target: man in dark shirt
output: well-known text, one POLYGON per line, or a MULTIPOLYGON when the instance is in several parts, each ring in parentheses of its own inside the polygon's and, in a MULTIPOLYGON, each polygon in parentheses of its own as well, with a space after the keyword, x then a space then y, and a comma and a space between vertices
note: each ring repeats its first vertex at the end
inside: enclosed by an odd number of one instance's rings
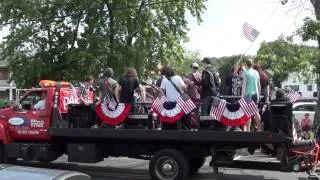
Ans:
POLYGON ((211 66, 212 61, 208 58, 204 58, 202 62, 204 63, 205 67, 205 68, 202 73, 201 84, 201 90, 200 95, 202 103, 201 110, 201 115, 208 115, 210 110, 212 98, 212 96, 218 96, 219 94, 219 89, 221 82, 219 75, 211 66))

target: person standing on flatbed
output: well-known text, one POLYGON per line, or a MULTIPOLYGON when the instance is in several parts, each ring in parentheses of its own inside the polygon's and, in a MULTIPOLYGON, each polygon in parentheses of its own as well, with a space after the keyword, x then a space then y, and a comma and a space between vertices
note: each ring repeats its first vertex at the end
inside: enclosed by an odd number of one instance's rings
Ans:
POLYGON ((117 102, 124 103, 135 103, 134 100, 134 93, 137 88, 139 88, 141 93, 142 102, 145 102, 145 89, 139 82, 139 81, 136 70, 133 68, 128 68, 126 72, 125 77, 122 77, 119 81, 117 86, 115 90, 115 94, 117 99, 117 102))
POLYGON ((104 72, 102 77, 99 81, 99 100, 96 104, 103 102, 106 97, 113 98, 114 98, 115 101, 115 96, 114 92, 117 85, 118 84, 117 81, 112 78, 112 77, 114 73, 112 68, 106 68, 106 69, 104 72))
MULTIPOLYGON (((261 90, 260 79, 259 73, 254 69, 253 68, 253 60, 251 59, 246 60, 247 70, 244 71, 242 75, 243 79, 241 95, 244 98, 249 98, 255 102, 256 104, 259 102, 261 90)), ((257 112, 254 117, 255 121, 258 126, 258 131, 262 131, 261 117, 260 116, 259 112, 257 112)), ((246 131, 250 131, 251 123, 251 119, 246 123, 245 130, 246 131)))
POLYGON ((202 104, 201 107, 201 115, 205 116, 209 115, 209 114, 211 107, 213 98, 212 100, 213 95, 215 97, 219 96, 219 89, 221 84, 221 80, 219 76, 219 73, 212 68, 211 63, 212 65, 212 60, 208 58, 204 58, 202 61, 205 67, 202 73, 201 82, 195 85, 200 85, 201 87, 200 95, 202 104))

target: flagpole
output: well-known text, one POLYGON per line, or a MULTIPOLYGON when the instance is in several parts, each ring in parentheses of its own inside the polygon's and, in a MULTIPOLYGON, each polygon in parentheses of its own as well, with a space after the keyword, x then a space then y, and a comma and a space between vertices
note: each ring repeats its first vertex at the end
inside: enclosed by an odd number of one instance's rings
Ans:
POLYGON ((258 37, 254 39, 250 45, 243 54, 241 54, 235 65, 238 66, 239 66, 240 63, 245 54, 247 53, 255 42, 258 37))

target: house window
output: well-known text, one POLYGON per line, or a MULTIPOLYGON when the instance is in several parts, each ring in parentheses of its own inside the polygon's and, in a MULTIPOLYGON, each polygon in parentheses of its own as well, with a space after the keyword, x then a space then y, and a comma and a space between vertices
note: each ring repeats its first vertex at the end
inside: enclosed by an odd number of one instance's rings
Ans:
POLYGON ((299 85, 292 85, 290 86, 293 91, 299 91, 299 85))
POLYGON ((307 85, 307 91, 313 91, 313 86, 311 85, 307 85))

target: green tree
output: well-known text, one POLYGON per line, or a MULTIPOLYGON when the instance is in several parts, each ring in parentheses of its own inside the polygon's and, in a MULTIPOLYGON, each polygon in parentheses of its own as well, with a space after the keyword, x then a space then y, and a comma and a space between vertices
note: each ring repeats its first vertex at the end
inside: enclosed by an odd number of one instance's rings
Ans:
POLYGON ((281 82, 287 79, 290 73, 294 72, 298 72, 301 76, 300 78, 304 79, 305 81, 309 81, 310 79, 315 78, 314 73, 314 63, 313 59, 318 54, 318 50, 316 48, 303 45, 294 44, 288 40, 281 36, 279 39, 271 42, 263 42, 260 47, 257 53, 256 60, 262 63, 265 69, 270 69, 274 72, 273 81, 279 87, 281 82))
POLYGON ((193 62, 197 62, 200 66, 200 53, 196 51, 194 52, 190 51, 186 51, 183 55, 183 57, 175 60, 172 60, 168 62, 168 65, 174 68, 177 73, 178 74, 184 76, 182 75, 187 75, 191 72, 191 68, 190 67, 193 62))
POLYGON ((240 58, 240 55, 234 55, 232 56, 228 56, 217 58, 217 59, 214 64, 215 68, 216 68, 220 75, 221 81, 221 87, 220 92, 221 90, 222 94, 226 94, 227 93, 226 84, 226 79, 229 74, 230 72, 231 74, 231 69, 233 65, 235 65, 240 58))
MULTIPOLYGON (((310 0, 315 12, 315 19, 309 17, 305 19, 304 23, 300 29, 298 29, 298 32, 301 36, 303 41, 316 40, 318 44, 318 53, 320 49, 320 1, 318 0, 310 0)), ((314 119, 314 125, 318 127, 320 126, 320 77, 319 79, 320 71, 320 57, 319 52, 317 56, 313 58, 313 62, 315 66, 315 71, 317 75, 317 86, 318 98, 316 111, 314 119)))
POLYGON ((205 9, 205 0, 180 0, 176 1, 170 0, 116 0, 67 0, 1 0, 0 5, 0 24, 9 26, 11 32, 5 39, 1 46, 3 55, 9 63, 9 67, 13 72, 12 77, 19 87, 28 87, 35 86, 40 79, 70 80, 81 79, 88 75, 96 75, 103 69, 108 66, 115 69, 116 74, 121 75, 127 67, 135 67, 141 76, 150 76, 151 70, 156 69, 157 64, 175 60, 183 62, 184 58, 184 50, 181 45, 183 41, 187 41, 187 25, 186 14, 189 13, 201 23, 201 15, 205 9))

